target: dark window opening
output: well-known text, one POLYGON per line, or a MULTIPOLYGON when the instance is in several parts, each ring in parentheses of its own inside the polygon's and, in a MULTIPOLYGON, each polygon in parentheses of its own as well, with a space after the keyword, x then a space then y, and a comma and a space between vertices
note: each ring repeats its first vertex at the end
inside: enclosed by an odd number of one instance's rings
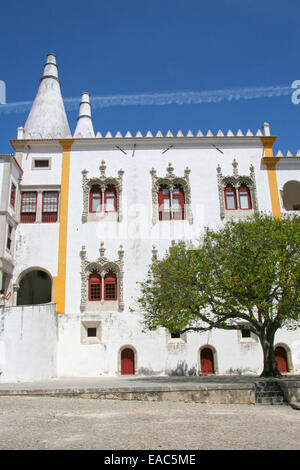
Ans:
POLYGON ((179 339, 181 335, 179 334, 181 333, 171 333, 171 338, 174 339, 179 339))
POLYGON ((49 160, 34 160, 34 168, 49 168, 49 160))
POLYGON ((87 328, 87 336, 90 337, 96 337, 97 329, 98 328, 87 328))
POLYGON ((251 337, 251 333, 250 330, 247 329, 243 329, 241 330, 242 338, 249 338, 251 337))

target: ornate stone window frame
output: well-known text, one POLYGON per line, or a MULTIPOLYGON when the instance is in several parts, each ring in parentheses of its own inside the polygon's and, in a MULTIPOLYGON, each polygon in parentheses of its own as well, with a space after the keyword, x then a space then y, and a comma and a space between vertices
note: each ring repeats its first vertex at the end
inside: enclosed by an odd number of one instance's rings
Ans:
MULTIPOLYGON (((121 244, 118 253, 118 259, 115 261, 110 261, 104 256, 105 252, 104 243, 102 242, 99 250, 100 256, 96 261, 89 261, 87 258, 86 247, 82 246, 80 253, 81 261, 81 300, 80 309, 82 313, 87 312, 89 303, 88 298, 88 283, 91 272, 95 271, 99 273, 102 279, 102 290, 104 285, 104 277, 109 272, 113 272, 117 278, 117 283, 118 295, 117 297, 118 311, 124 311, 123 290, 124 264, 124 251, 121 244)), ((112 304, 111 301, 105 301, 102 294, 102 299, 99 303, 101 307, 101 312, 105 311, 105 307, 110 308, 112 304)))
MULTIPOLYGON (((157 222, 159 217, 158 202, 158 195, 159 189, 162 185, 167 186, 172 195, 173 190, 176 185, 180 185, 183 188, 185 200, 184 209, 184 220, 188 220, 191 225, 193 223, 193 219, 191 207, 191 188, 189 179, 189 175, 191 170, 187 167, 184 172, 184 177, 177 177, 174 173, 174 169, 171 163, 169 163, 167 168, 167 172, 165 177, 157 177, 156 171, 153 167, 150 172, 152 179, 152 222, 154 226, 157 222)), ((170 198, 171 206, 171 212, 172 210, 172 198, 170 198)))
POLYGON ((88 172, 86 169, 82 170, 83 203, 82 223, 86 223, 84 222, 99 220, 106 215, 104 211, 104 204, 102 204, 101 212, 98 214, 90 214, 89 209, 89 196, 92 186, 97 185, 100 187, 102 194, 102 201, 104 201, 104 194, 106 190, 109 186, 113 186, 115 188, 117 196, 117 221, 121 222, 123 216, 122 209, 122 198, 123 176, 124 172, 121 168, 118 172, 118 177, 106 177, 106 165, 104 159, 99 167, 100 173, 99 177, 88 178, 88 172))
POLYGON ((238 164, 235 158, 232 163, 233 169, 233 175, 227 176, 223 176, 220 165, 218 165, 217 170, 217 177, 219 197, 220 207, 220 215, 221 219, 237 217, 244 217, 253 215, 258 213, 258 202, 254 167, 251 163, 250 168, 250 172, 249 176, 243 175, 238 175, 238 164), (248 210, 237 209, 235 210, 226 210, 224 192, 227 185, 231 185, 238 192, 239 187, 242 185, 246 185, 250 192, 251 199, 252 205, 252 209, 248 210))

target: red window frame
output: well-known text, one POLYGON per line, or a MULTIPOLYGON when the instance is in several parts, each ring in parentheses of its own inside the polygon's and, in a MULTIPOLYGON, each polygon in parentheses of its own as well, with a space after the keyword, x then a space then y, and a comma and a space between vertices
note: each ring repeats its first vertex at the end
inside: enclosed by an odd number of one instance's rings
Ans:
POLYGON ((12 234, 13 228, 9 223, 8 227, 8 231, 7 238, 6 248, 9 250, 11 250, 12 240, 12 234))
POLYGON ((162 186, 159 188, 158 195, 158 200, 159 216, 159 220, 171 220, 171 206, 170 191, 168 187, 166 186, 162 186), (164 210, 164 202, 165 200, 169 200, 169 210, 164 210))
POLYGON ((182 187, 178 186, 179 187, 175 187, 173 191, 172 196, 173 201, 176 200, 178 200, 180 209, 177 211, 174 210, 174 203, 173 206, 173 219, 176 220, 184 220, 184 207, 185 203, 184 192, 182 187), (175 191, 179 191, 177 192, 175 194, 175 191))
POLYGON ((99 186, 95 185, 91 188, 90 192, 89 209, 90 214, 91 213, 97 213, 101 211, 102 203, 102 194, 101 189, 99 186), (93 210, 93 201, 97 201, 98 199, 100 203, 99 206, 99 211, 97 211, 93 210))
POLYGON ((116 191, 114 187, 108 187, 105 192, 104 196, 105 210, 106 213, 112 212, 116 212, 117 210, 117 196, 116 191), (113 204, 114 210, 107 210, 107 200, 109 199, 113 199, 113 204))
POLYGON ((102 292, 101 294, 102 286, 102 281, 101 276, 97 271, 93 271, 90 275, 89 277, 88 286, 89 287, 88 291, 88 295, 89 301, 100 301, 102 297, 102 292))
POLYGON ((21 202, 21 211, 20 222, 25 223, 32 223, 36 221, 37 198, 37 192, 35 191, 27 191, 22 193, 21 202), (25 195, 29 197, 28 198, 27 204, 25 203, 26 199, 25 195))
POLYGON ((12 183, 11 186, 10 201, 10 205, 14 208, 15 208, 16 194, 16 187, 14 183, 12 183))
POLYGON ((58 218, 58 205, 59 195, 58 191, 44 191, 43 193, 42 204, 42 222, 57 222, 58 218), (47 202, 47 198, 48 196, 49 200, 47 202))
POLYGON ((245 185, 241 185, 239 189, 238 188, 239 204, 239 208, 242 210, 251 210, 252 208, 251 197, 249 188, 245 185), (243 197, 247 196, 248 206, 247 208, 242 208, 241 205, 241 192, 243 197))
POLYGON ((227 185, 224 191, 225 206, 226 210, 236 210, 237 208, 237 203, 236 192, 234 188, 230 185, 227 185), (227 202, 227 197, 232 197, 233 194, 234 200, 234 208, 229 208, 227 202))
POLYGON ((113 273, 107 273, 104 279, 104 300, 109 301, 113 301, 117 300, 117 279, 115 274, 113 273))

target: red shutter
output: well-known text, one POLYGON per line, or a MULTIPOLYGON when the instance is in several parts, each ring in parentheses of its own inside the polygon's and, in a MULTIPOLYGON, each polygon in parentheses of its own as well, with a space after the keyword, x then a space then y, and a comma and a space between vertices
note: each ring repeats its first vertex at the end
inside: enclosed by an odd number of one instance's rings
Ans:
POLYGON ((114 187, 108 187, 105 192, 105 212, 116 212, 117 210, 117 198, 116 191, 114 187), (112 208, 113 206, 113 210, 112 208))
POLYGON ((173 219, 176 220, 184 220, 184 203, 185 205, 184 193, 183 189, 180 187, 178 187, 174 189, 172 197, 173 197, 173 207, 174 205, 174 200, 177 201, 178 201, 179 210, 173 211, 173 219))
POLYGON ((11 188, 10 203, 13 208, 15 207, 16 191, 16 187, 13 182, 11 186, 11 188))
POLYGON ((92 301, 100 301, 101 299, 101 278, 100 274, 94 271, 95 272, 92 272, 89 278, 89 300, 92 301))
POLYGON ((239 199, 239 205, 240 209, 246 210, 250 210, 252 208, 250 192, 247 186, 245 185, 241 185, 238 191, 239 199))
POLYGON ((116 275, 113 273, 109 273, 105 276, 104 281, 104 300, 110 301, 117 300, 117 282, 116 275))
POLYGON ((20 221, 23 223, 31 223, 35 222, 36 218, 37 193, 38 192, 24 192, 22 193, 21 204, 21 214, 20 221))
POLYGON ((42 222, 55 222, 57 221, 58 213, 58 192, 54 191, 45 191, 47 192, 43 192, 42 213, 42 222))
POLYGON ((102 195, 100 187, 96 185, 95 185, 91 188, 90 195, 89 208, 89 212, 93 213, 98 212, 100 212, 101 208, 102 200, 102 195), (99 211, 93 210, 93 202, 99 202, 99 211))
POLYGON ((170 205, 170 193, 167 187, 163 186, 159 188, 158 196, 158 200, 159 216, 159 220, 170 220, 171 218, 170 205), (169 209, 167 210, 166 211, 165 205, 165 201, 168 201, 168 205, 169 209))
POLYGON ((224 193, 225 201, 225 206, 226 210, 235 210, 237 209, 237 205, 236 194, 235 190, 232 186, 228 185, 225 189, 224 193))

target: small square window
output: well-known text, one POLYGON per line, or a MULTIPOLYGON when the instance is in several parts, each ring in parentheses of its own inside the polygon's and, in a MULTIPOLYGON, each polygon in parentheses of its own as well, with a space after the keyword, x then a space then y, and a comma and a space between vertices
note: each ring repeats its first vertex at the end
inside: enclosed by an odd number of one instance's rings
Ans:
POLYGON ((32 168, 35 169, 50 169, 50 160, 48 159, 33 159, 32 164, 32 168))
POLYGON ((82 321, 81 324, 81 343, 84 344, 99 344, 101 341, 101 322, 99 321, 82 321))
POLYGON ((250 330, 246 329, 242 329, 241 332, 242 338, 249 338, 251 337, 251 333, 250 330))
POLYGON ((87 328, 87 336, 90 337, 96 337, 97 332, 97 328, 87 328))
POLYGON ((180 333, 171 333, 171 338, 174 339, 180 339, 181 336, 180 333))

